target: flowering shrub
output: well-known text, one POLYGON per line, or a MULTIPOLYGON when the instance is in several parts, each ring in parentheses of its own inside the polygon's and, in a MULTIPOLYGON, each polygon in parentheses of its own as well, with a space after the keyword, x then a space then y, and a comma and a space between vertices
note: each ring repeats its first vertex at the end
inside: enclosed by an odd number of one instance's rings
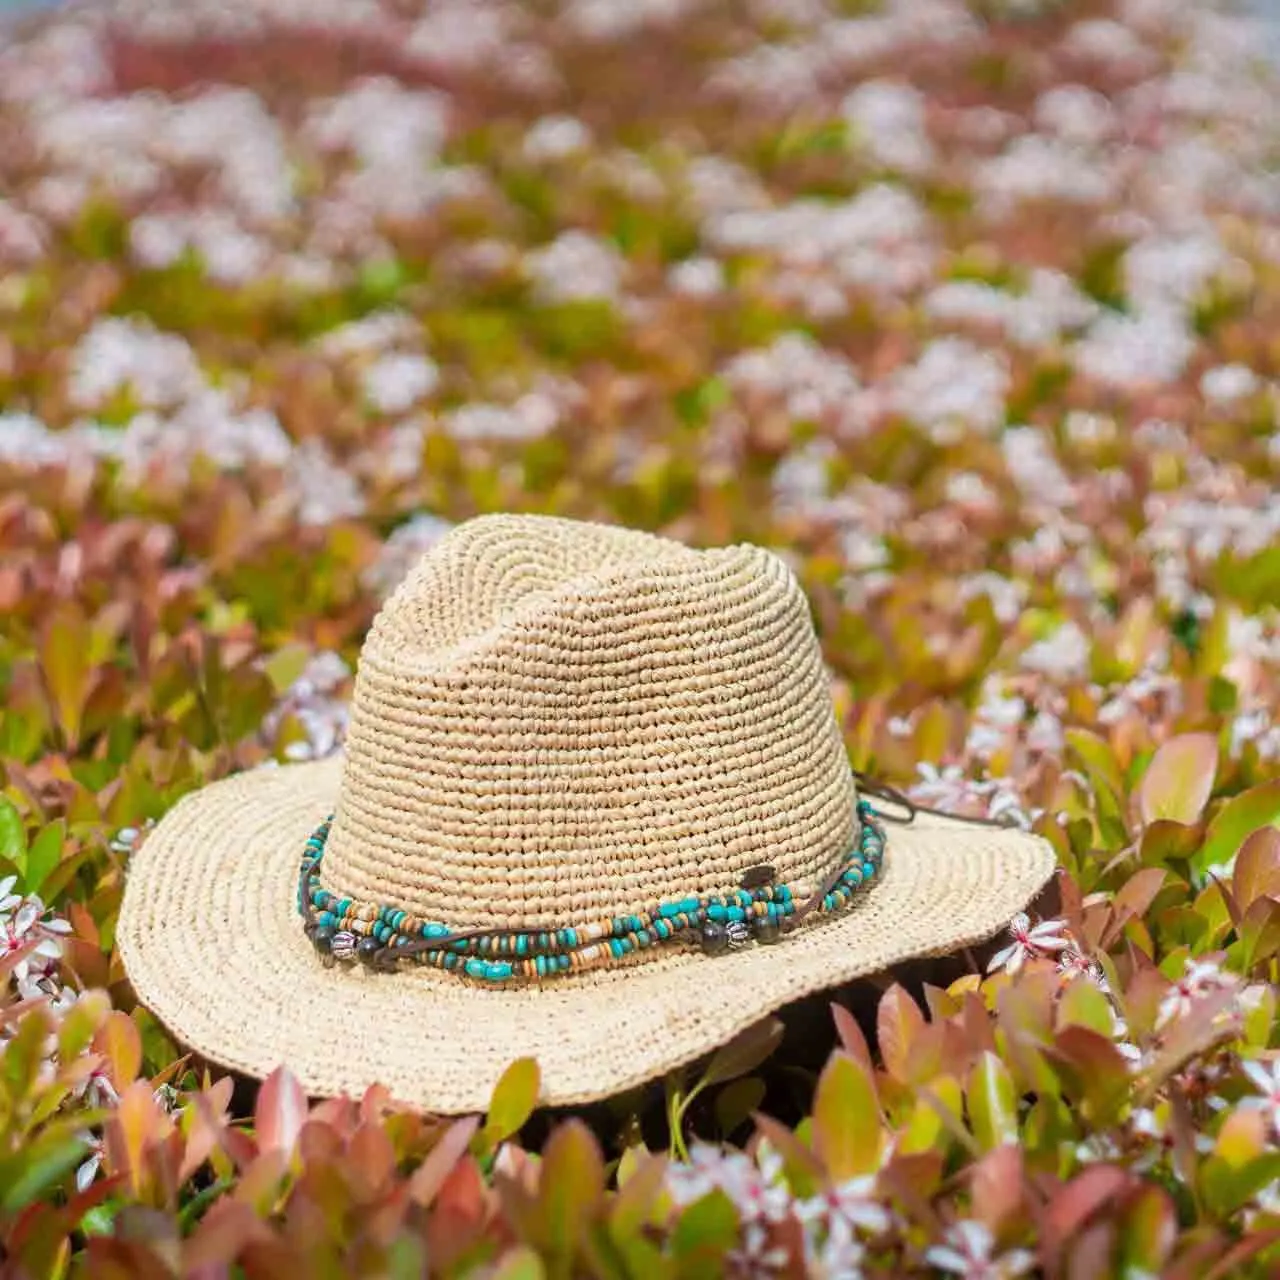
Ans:
POLYGON ((0 47, 0 1258, 18 1276, 601 1275, 1266 1276, 1280 1269, 1280 781, 1277 777, 1280 194, 1268 131, 1280 94, 1241 18, 1172 0, 582 0, 105 2, 31 20, 0 47), (453 522, 494 508, 547 511, 655 528, 698 543, 755 540, 789 556, 811 597, 852 761, 933 806, 1013 821, 1050 839, 1062 865, 1055 892, 985 950, 790 1010, 665 1083, 571 1117, 536 1115, 537 1063, 514 1063, 484 1116, 445 1121, 405 1114, 384 1092, 310 1105, 285 1065, 258 1089, 193 1062, 132 998, 113 944, 128 856, 176 799, 211 779, 264 762, 316 759, 340 748, 358 644, 382 597, 453 522))

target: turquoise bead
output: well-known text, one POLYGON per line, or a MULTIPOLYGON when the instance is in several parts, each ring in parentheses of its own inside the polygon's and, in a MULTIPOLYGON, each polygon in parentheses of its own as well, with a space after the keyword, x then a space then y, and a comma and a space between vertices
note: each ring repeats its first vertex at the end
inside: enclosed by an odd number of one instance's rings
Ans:
POLYGON ((565 943, 568 948, 575 948, 578 944, 576 929, 568 928, 563 931, 565 938, 565 943))
POLYGON ((864 862, 862 869, 864 877, 868 879, 874 876, 876 871, 875 865, 870 862, 864 862))
POLYGON ((487 977, 488 963, 479 959, 470 959, 465 962, 464 971, 467 976, 474 978, 483 978, 487 977))
POLYGON ((728 908, 717 903, 710 905, 706 908, 706 912, 707 918, 718 923, 722 923, 728 919, 728 908))
POLYGON ((425 924, 422 928, 422 934, 424 938, 431 939, 437 939, 447 936, 451 931, 449 928, 441 924, 425 924))
POLYGON ((516 939, 516 953, 521 956, 527 955, 529 948, 529 941, 528 936, 524 934, 519 934, 516 939))
POLYGON ((332 913, 326 911, 320 914, 318 918, 318 925, 321 927, 336 927, 337 921, 332 913))
POLYGON ((658 911, 658 915, 663 918, 672 919, 681 914, 683 908, 681 903, 667 903, 659 906, 658 911))
POLYGON ((488 964, 485 976, 491 981, 499 981, 511 978, 513 974, 513 966, 508 962, 495 962, 488 964))
POLYGON ((744 921, 747 916, 743 908, 739 906, 727 908, 727 916, 730 921, 744 921))
POLYGON ((664 940, 672 936, 673 930, 672 925, 667 920, 657 920, 654 924, 653 928, 659 939, 664 940))

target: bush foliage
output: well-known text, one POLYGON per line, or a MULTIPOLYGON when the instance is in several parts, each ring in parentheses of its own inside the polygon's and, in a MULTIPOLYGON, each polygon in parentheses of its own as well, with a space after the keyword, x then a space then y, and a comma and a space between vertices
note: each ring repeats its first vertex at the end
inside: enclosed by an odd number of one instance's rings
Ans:
POLYGON ((1280 1045, 1275 1028, 1280 921, 1278 364, 1280 189, 1270 164, 1277 89, 1238 17, 1162 0, 1003 4, 988 0, 585 0, 435 4, 114 3, 15 29, 0 60, 0 1270, 22 1277, 573 1276, 1267 1276, 1280 1269, 1280 1045), (913 969, 771 1018, 677 1077, 572 1116, 539 1112, 537 1063, 514 1061, 483 1118, 410 1115, 377 1087, 362 1098, 309 1102, 285 1064, 259 1088, 194 1062, 133 999, 112 939, 128 856, 178 797, 228 772, 336 751, 360 637, 405 566, 455 520, 506 508, 642 525, 705 545, 749 538, 787 554, 810 593, 852 762, 935 806, 1008 818, 1049 838, 1062 865, 1053 896, 982 953, 913 969))

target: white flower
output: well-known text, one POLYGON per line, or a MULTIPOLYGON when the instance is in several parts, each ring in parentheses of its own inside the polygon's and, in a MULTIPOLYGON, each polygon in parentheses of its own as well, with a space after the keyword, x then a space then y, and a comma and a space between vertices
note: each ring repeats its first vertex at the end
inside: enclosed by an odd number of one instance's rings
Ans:
POLYGON ((739 1246, 729 1251, 727 1255, 731 1274, 750 1276, 766 1275, 783 1270, 788 1262, 788 1254, 785 1248, 769 1245, 769 1230, 759 1222, 751 1222, 744 1225, 739 1246))
POLYGON ((1263 1110, 1274 1133, 1280 1139, 1280 1058, 1266 1064, 1256 1060, 1241 1062, 1241 1069, 1258 1092, 1258 1097, 1248 1099, 1240 1105, 1263 1110))
POLYGON ((425 356, 418 354, 385 354, 378 359, 364 372, 364 392, 369 403, 380 413, 390 415, 405 412, 434 390, 439 380, 439 372, 435 363, 425 356))
POLYGON ((1018 913, 1011 922, 1008 929, 1013 941, 991 958, 987 968, 988 974, 1003 969, 1012 974, 1016 974, 1027 960, 1039 958, 1066 950, 1072 945, 1069 937, 1060 936, 1066 928, 1066 922, 1062 920, 1043 921, 1033 927, 1026 913, 1018 913))
POLYGON ((583 122, 572 116, 554 115, 539 118, 525 135, 522 146, 524 159, 535 162, 560 160, 584 151, 590 147, 592 140, 591 132, 583 122))
POLYGON ((1259 390, 1261 383, 1255 371, 1246 365, 1236 363, 1212 367, 1202 375, 1199 386, 1202 394, 1208 400, 1216 404, 1228 404, 1254 394, 1259 390))
POLYGON ((871 1175, 861 1178, 852 1178, 826 1192, 795 1203, 796 1217, 807 1226, 824 1226, 828 1232, 838 1230, 852 1231, 861 1230, 876 1235, 890 1228, 890 1213, 874 1196, 876 1181, 871 1175))
POLYGON ((820 1243, 816 1243, 806 1235, 806 1257, 810 1273, 824 1280, 861 1280, 865 1248, 849 1226, 841 1219, 835 1219, 820 1243))
POLYGON ((86 1133, 79 1136, 89 1147, 90 1154, 77 1169, 75 1179, 77 1190, 83 1193, 95 1181, 103 1160, 103 1145, 101 1139, 86 1133))
POLYGON ((1084 977, 1095 983, 1105 994, 1110 994, 1109 983, 1101 966, 1095 961, 1087 957, 1073 946, 1068 946, 1059 953, 1058 972, 1067 978, 1084 977))
POLYGON ((943 1244, 930 1247, 925 1254, 925 1262, 946 1273, 964 1277, 968 1280, 1001 1280, 1027 1274, 1034 1267, 1035 1257, 1027 1250, 1017 1249, 993 1258, 994 1239, 989 1229, 977 1221, 966 1220, 955 1223, 947 1232, 943 1244))
POLYGON ((674 264, 667 273, 667 282, 675 292, 693 298, 711 298, 724 289, 724 272, 721 263, 716 259, 699 255, 674 264))
POLYGON ((670 1165, 667 1175, 668 1188, 677 1204, 690 1204, 716 1189, 722 1190, 738 1210, 744 1229, 751 1224, 780 1223, 791 1210, 791 1197, 786 1185, 780 1181, 780 1161, 774 1156, 763 1156, 759 1165, 744 1152, 733 1150, 724 1151, 710 1144, 696 1144, 691 1151, 689 1162, 670 1165))
POLYGON ((119 1094, 103 1067, 96 1067, 73 1091, 73 1096, 80 1099, 91 1109, 99 1109, 114 1106, 119 1103, 119 1094))
POLYGON ((40 898, 33 895, 19 901, 18 910, 11 916, 0 912, 0 958, 21 951, 34 939, 36 943, 33 950, 22 958, 11 970, 16 983, 23 983, 36 968, 43 972, 49 961, 56 961, 61 957, 62 949, 57 934, 71 932, 70 924, 60 919, 42 920, 46 908, 40 898))
POLYGON ((0 917, 6 916, 21 904, 22 896, 12 892, 17 882, 17 876, 9 876, 0 882, 0 917))
POLYGON ((1161 1030, 1178 1018, 1188 1015, 1197 1001, 1209 993, 1235 985, 1235 979, 1213 962, 1192 961, 1186 967, 1181 977, 1169 989, 1162 1000, 1157 1013, 1156 1029, 1161 1030))
POLYGON ((530 254, 527 261, 533 277, 535 292, 541 301, 552 303, 583 300, 619 301, 625 263, 612 243, 578 230, 568 230, 544 247, 530 254))
POLYGON ((936 443, 955 443, 966 427, 991 436, 1004 424, 1010 373, 1007 359, 1002 352, 983 349, 961 338, 943 337, 928 343, 914 364, 901 367, 891 378, 889 405, 894 412, 924 428, 936 443))
POLYGON ((884 79, 866 81, 846 97, 841 108, 860 145, 877 164, 909 174, 920 174, 927 171, 933 163, 934 153, 925 125, 927 98, 912 86, 902 81, 884 79))

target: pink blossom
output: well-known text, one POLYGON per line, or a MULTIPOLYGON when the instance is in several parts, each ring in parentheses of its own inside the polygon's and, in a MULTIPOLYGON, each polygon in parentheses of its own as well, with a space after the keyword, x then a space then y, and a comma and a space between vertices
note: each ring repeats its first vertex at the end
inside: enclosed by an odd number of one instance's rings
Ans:
POLYGON ((1012 942, 992 956, 987 968, 989 974, 1002 969, 1011 974, 1016 974, 1026 961, 1045 958, 1067 950, 1071 945, 1070 938, 1062 936, 1067 929, 1066 920, 1043 921, 1033 926, 1028 915, 1019 912, 1010 923, 1009 930, 1012 942))

